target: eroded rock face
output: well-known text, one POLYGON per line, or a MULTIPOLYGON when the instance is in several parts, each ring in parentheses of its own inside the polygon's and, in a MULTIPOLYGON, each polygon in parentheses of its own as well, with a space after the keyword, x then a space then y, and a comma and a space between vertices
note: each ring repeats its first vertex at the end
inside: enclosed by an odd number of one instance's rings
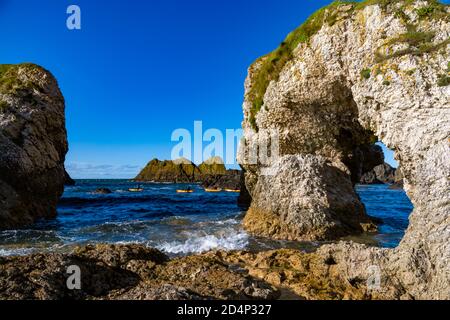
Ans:
POLYGON ((253 233, 278 239, 299 240, 322 240, 335 239, 350 234, 356 230, 360 232, 367 230, 372 230, 376 228, 365 214, 364 206, 359 202, 352 183, 347 174, 334 166, 324 157, 309 155, 287 155, 282 157, 277 164, 276 174, 260 176, 258 182, 253 190, 253 202, 257 204, 257 208, 253 203, 244 220, 244 225, 246 229, 253 233))
MULTIPOLYGON (((246 172, 246 185, 253 199, 248 219, 255 221, 259 218, 261 227, 254 233, 276 237, 302 239, 303 235, 313 239, 316 234, 327 234, 321 228, 336 228, 331 222, 336 217, 343 223, 342 213, 329 214, 333 209, 333 202, 324 201, 329 195, 336 196, 337 203, 356 203, 346 207, 346 216, 362 217, 358 199, 348 187, 356 173, 349 163, 356 157, 354 150, 369 144, 371 132, 394 151, 401 166, 406 191, 415 207, 410 219, 410 225, 400 246, 394 250, 367 249, 363 247, 348 248, 346 255, 354 257, 351 267, 354 275, 364 277, 368 264, 364 259, 370 255, 370 262, 380 267, 384 276, 396 280, 397 286, 413 298, 450 298, 450 198, 450 156, 449 147, 450 125, 450 87, 440 80, 448 74, 450 55, 450 30, 449 7, 432 1, 380 1, 380 4, 335 4, 316 15, 315 19, 322 19, 314 35, 308 31, 315 28, 314 18, 308 22, 310 27, 293 33, 276 54, 261 58, 249 69, 244 106, 245 119, 243 125, 247 144, 240 154, 240 161, 246 172), (257 143, 265 129, 277 129, 279 134, 280 156, 267 165, 246 163, 247 154, 257 143), (323 171, 324 166, 341 173, 342 178, 335 180, 334 190, 329 189, 323 171), (259 95, 262 79, 272 79, 263 93, 263 100, 259 95), (274 224, 287 226, 272 232, 274 224), (278 76, 270 76, 270 70, 279 70, 278 76), (298 166, 310 157, 309 165, 298 166), (305 207, 315 208, 314 212, 304 211, 305 207), (305 232, 304 227, 309 221, 313 222, 305 232), (296 42, 292 40, 299 34, 303 36, 296 42), (268 168, 273 177, 265 177, 268 168)), ((329 250, 341 251, 337 246, 329 250)), ((343 268, 351 268, 343 262, 343 268)))
POLYGON ((29 64, 19 65, 0 65, 0 228, 11 228, 30 224, 38 218, 50 218, 56 216, 56 204, 63 191, 65 178, 64 161, 68 149, 66 135, 64 110, 65 106, 64 99, 53 76, 47 71, 35 65, 29 64))

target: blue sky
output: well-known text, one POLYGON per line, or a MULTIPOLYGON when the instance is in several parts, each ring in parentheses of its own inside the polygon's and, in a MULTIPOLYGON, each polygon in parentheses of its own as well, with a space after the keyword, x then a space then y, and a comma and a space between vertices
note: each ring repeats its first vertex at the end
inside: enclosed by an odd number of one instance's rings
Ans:
MULTIPOLYGON (((326 0, 305 1, 293 0, 191 0, 129 1, 97 0, 52 0, 30 1, 0 0, 0 27, 2 38, 1 63, 33 62, 44 66, 56 76, 66 100, 67 129, 70 148, 66 162, 69 172, 76 178, 132 178, 152 157, 170 158, 170 152, 175 143, 170 141, 172 130, 179 128, 193 129, 194 120, 202 120, 204 128, 230 129, 239 128, 242 120, 243 85, 248 66, 258 57, 275 49, 288 33, 302 23, 311 13, 330 2, 326 0), (66 8, 73 3, 81 7, 82 13, 82 30, 69 31, 66 27, 66 8)), ((392 155, 387 155, 388 161, 392 162, 392 155)))

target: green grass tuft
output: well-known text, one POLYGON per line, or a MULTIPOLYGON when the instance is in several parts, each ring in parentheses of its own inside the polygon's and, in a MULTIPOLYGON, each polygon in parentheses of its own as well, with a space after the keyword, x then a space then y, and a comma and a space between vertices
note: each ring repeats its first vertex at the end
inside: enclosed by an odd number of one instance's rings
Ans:
POLYGON ((435 44, 431 42, 431 33, 427 33, 415 32, 415 35, 411 35, 414 33, 409 33, 402 35, 395 39, 391 40, 386 44, 395 44, 397 40, 397 42, 409 43, 409 47, 389 54, 382 54, 377 51, 375 54, 376 56, 376 62, 379 63, 396 57, 400 57, 406 55, 414 55, 419 56, 428 53, 436 52, 445 47, 450 43, 450 38, 447 39, 439 43, 435 44))
POLYGON ((442 74, 438 76, 438 78, 437 85, 441 87, 448 86, 450 83, 450 76, 449 78, 450 70, 450 62, 448 62, 447 65, 447 71, 446 69, 447 74, 442 74))
POLYGON ((399 36, 388 41, 387 44, 390 45, 398 43, 406 43, 411 46, 417 46, 426 43, 430 43, 433 39, 435 37, 435 33, 431 32, 427 32, 409 31, 409 32, 402 34, 399 36))
POLYGON ((442 74, 444 75, 439 75, 437 83, 438 86, 442 87, 450 85, 450 77, 446 75, 442 74))
POLYGON ((446 6, 445 4, 441 4, 439 1, 435 0, 428 0, 429 5, 416 9, 415 11, 417 14, 420 20, 428 19, 435 20, 439 19, 443 19, 448 21, 449 17, 449 16, 446 10, 446 6))
POLYGON ((382 84, 385 86, 388 86, 392 83, 388 80, 384 80, 382 84))
POLYGON ((360 74, 362 79, 369 79, 371 76, 371 69, 367 68, 362 70, 361 70, 360 74))
POLYGON ((9 107, 9 104, 5 101, 0 100, 0 112, 3 112, 5 109, 9 107))
POLYGON ((22 81, 18 76, 18 72, 20 68, 25 69, 29 72, 32 72, 38 69, 41 70, 43 69, 38 66, 30 63, 25 63, 21 64, 14 65, 10 64, 0 64, 0 93, 7 94, 16 94, 22 90, 40 90, 41 88, 35 83, 28 81, 22 81))

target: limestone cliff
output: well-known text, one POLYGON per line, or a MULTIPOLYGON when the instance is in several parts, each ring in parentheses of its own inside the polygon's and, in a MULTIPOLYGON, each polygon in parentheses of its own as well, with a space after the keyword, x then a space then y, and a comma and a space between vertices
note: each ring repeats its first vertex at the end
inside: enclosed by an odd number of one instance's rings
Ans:
POLYGON ((350 278, 367 279, 366 270, 372 265, 380 266, 383 282, 383 290, 388 290, 394 282, 401 297, 428 298, 450 298, 450 232, 450 197, 450 154, 449 149, 450 127, 450 64, 450 28, 449 7, 434 1, 369 0, 359 3, 336 2, 314 14, 299 28, 291 33, 276 51, 259 59, 250 67, 246 85, 243 128, 246 143, 239 156, 239 161, 246 171, 246 186, 252 197, 251 207, 245 219, 245 227, 253 233, 279 238, 303 240, 334 238, 343 234, 360 232, 367 219, 363 208, 352 187, 353 178, 361 173, 354 164, 367 158, 363 151, 378 138, 394 151, 401 166, 406 191, 414 205, 409 227, 399 247, 394 250, 369 249, 342 245, 329 247, 329 252, 336 252, 337 267, 350 278), (271 158, 269 163, 247 161, 252 150, 268 139, 263 135, 266 129, 277 130, 279 137, 279 157, 271 158))
POLYGON ((17 227, 32 223, 38 218, 50 218, 56 216, 56 204, 63 191, 65 177, 64 160, 68 148, 66 136, 65 121, 65 104, 64 99, 53 76, 47 71, 38 66, 31 64, 22 64, 18 65, 0 65, 0 228, 8 228, 17 227))

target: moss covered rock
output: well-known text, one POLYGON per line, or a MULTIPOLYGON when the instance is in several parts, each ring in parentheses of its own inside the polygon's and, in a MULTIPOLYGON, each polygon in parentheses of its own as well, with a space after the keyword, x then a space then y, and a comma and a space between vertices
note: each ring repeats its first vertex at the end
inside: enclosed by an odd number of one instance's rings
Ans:
POLYGON ((202 182, 212 176, 218 176, 226 174, 227 171, 221 158, 214 157, 207 160, 198 166, 189 160, 184 158, 182 158, 175 160, 169 160, 161 161, 157 159, 154 159, 148 163, 146 167, 139 173, 135 180, 140 181, 166 182, 181 183, 193 183, 202 182))

